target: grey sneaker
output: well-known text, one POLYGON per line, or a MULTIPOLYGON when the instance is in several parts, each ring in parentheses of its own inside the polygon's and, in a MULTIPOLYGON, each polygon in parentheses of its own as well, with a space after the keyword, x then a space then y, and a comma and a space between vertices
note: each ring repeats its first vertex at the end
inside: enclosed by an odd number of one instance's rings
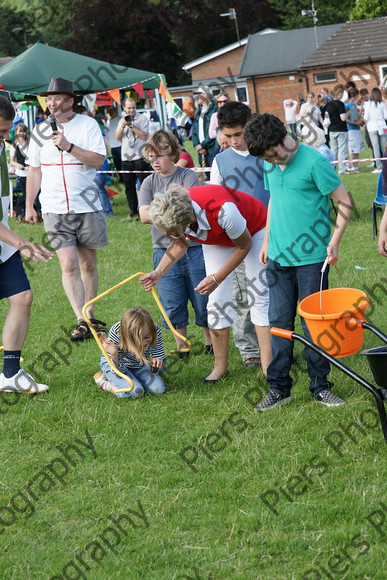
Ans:
POLYGON ((253 357, 243 361, 243 363, 242 363, 245 368, 256 368, 260 366, 261 362, 260 357, 253 357))
POLYGON ((3 373, 0 374, 0 391, 5 392, 11 392, 31 394, 35 394, 45 392, 49 390, 48 385, 36 383, 32 376, 27 373, 21 368, 15 376, 9 378, 5 377, 3 373))
POLYGON ((259 404, 255 407, 254 411, 260 412, 261 411, 271 410, 272 409, 277 408, 292 401, 292 397, 290 394, 286 397, 278 394, 271 390, 270 389, 264 400, 259 404))
POLYGON ((324 405, 329 407, 333 407, 343 405, 347 404, 344 401, 335 395, 328 389, 323 389, 315 398, 314 396, 315 400, 324 405))

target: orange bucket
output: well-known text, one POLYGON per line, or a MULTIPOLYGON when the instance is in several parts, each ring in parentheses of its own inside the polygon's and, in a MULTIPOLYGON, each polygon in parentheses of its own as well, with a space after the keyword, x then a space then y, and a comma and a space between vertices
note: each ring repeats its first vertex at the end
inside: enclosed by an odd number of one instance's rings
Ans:
POLYGON ((361 349, 364 338, 364 331, 361 325, 355 319, 361 322, 365 320, 364 313, 370 302, 366 294, 361 290, 350 288, 336 288, 314 293, 302 300, 298 306, 298 313, 304 318, 314 343, 335 358, 340 358, 356 353, 361 349))

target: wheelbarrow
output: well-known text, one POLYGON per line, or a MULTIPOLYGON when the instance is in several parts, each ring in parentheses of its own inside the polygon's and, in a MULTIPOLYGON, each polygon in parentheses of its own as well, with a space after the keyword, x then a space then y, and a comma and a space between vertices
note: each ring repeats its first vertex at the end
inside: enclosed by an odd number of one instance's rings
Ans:
MULTIPOLYGON (((105 357, 109 365, 113 372, 124 379, 128 382, 128 387, 124 388, 117 388, 113 390, 114 394, 122 392, 129 392, 133 390, 134 386, 133 382, 130 377, 129 377, 120 371, 109 357, 97 333, 93 327, 86 311, 89 306, 100 300, 128 283, 139 276, 144 276, 145 274, 141 272, 138 272, 97 296, 85 304, 82 311, 83 316, 88 325, 90 330, 96 341, 99 348, 105 357)), ((151 290, 152 295, 168 326, 174 335, 179 337, 187 345, 186 348, 180 349, 175 349, 170 351, 171 354, 183 352, 190 352, 192 347, 190 341, 179 333, 172 325, 161 303, 154 287, 152 287, 151 290)))
MULTIPOLYGON (((293 331, 273 327, 270 332, 274 335, 294 341, 295 340, 299 341, 327 360, 334 366, 372 393, 375 399, 379 415, 382 431, 387 444, 387 420, 384 402, 387 398, 387 347, 379 347, 366 350, 361 353, 367 357, 375 381, 380 388, 376 387, 361 376, 318 346, 308 338, 293 331)), ((371 324, 367 322, 362 322, 362 327, 369 329, 375 333, 387 343, 387 336, 371 324)))
POLYGON ((298 307, 299 314, 304 318, 311 336, 312 340, 294 331, 273 327, 270 334, 294 341, 299 341, 327 360, 334 366, 368 390, 375 398, 384 437, 387 443, 387 420, 384 402, 387 398, 387 347, 378 347, 360 352, 366 356, 375 381, 378 387, 376 387, 347 366, 336 359, 351 355, 359 351, 362 347, 364 336, 364 329, 368 329, 387 344, 387 335, 375 326, 364 319, 364 311, 370 303, 366 294, 360 290, 349 288, 337 288, 318 292, 307 297, 301 301, 298 307))

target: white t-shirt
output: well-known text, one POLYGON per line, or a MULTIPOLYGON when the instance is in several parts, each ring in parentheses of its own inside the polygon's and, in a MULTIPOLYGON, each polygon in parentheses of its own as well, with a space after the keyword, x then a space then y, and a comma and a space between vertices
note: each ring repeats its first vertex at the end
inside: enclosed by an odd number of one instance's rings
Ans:
POLYGON ((387 108, 384 102, 377 103, 373 101, 368 101, 364 103, 364 118, 366 122, 367 130, 370 132, 378 132, 379 128, 383 128, 383 123, 387 117, 387 108))
MULTIPOLYGON (((34 127, 25 161, 32 167, 41 167, 42 177, 40 201, 43 213, 49 213, 64 214, 69 212, 84 213, 102 210, 95 181, 96 170, 89 166, 85 165, 69 153, 59 151, 52 142, 52 128, 47 120, 34 127)), ((88 116, 76 114, 70 121, 62 124, 58 123, 58 130, 64 134, 67 140, 85 150, 106 156, 106 148, 101 131, 97 122, 88 116)))
POLYGON ((296 114, 295 112, 297 108, 298 104, 298 102, 291 99, 285 99, 283 102, 286 123, 291 124, 295 124, 296 122, 296 114), (288 107, 287 103, 291 103, 290 107, 289 105, 288 107))

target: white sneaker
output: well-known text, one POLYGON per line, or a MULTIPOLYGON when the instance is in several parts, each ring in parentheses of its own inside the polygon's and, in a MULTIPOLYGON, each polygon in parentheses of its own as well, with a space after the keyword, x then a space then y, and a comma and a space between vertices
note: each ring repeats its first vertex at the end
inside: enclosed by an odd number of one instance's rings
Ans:
POLYGON ((45 392, 49 390, 48 385, 36 383, 32 376, 25 372, 24 369, 20 368, 17 374, 10 378, 6 378, 2 372, 0 375, 0 392, 15 392, 20 393, 35 394, 45 392))
POLYGON ((382 169, 375 169, 370 173, 376 173, 374 174, 378 173, 377 174, 382 172, 382 169))

